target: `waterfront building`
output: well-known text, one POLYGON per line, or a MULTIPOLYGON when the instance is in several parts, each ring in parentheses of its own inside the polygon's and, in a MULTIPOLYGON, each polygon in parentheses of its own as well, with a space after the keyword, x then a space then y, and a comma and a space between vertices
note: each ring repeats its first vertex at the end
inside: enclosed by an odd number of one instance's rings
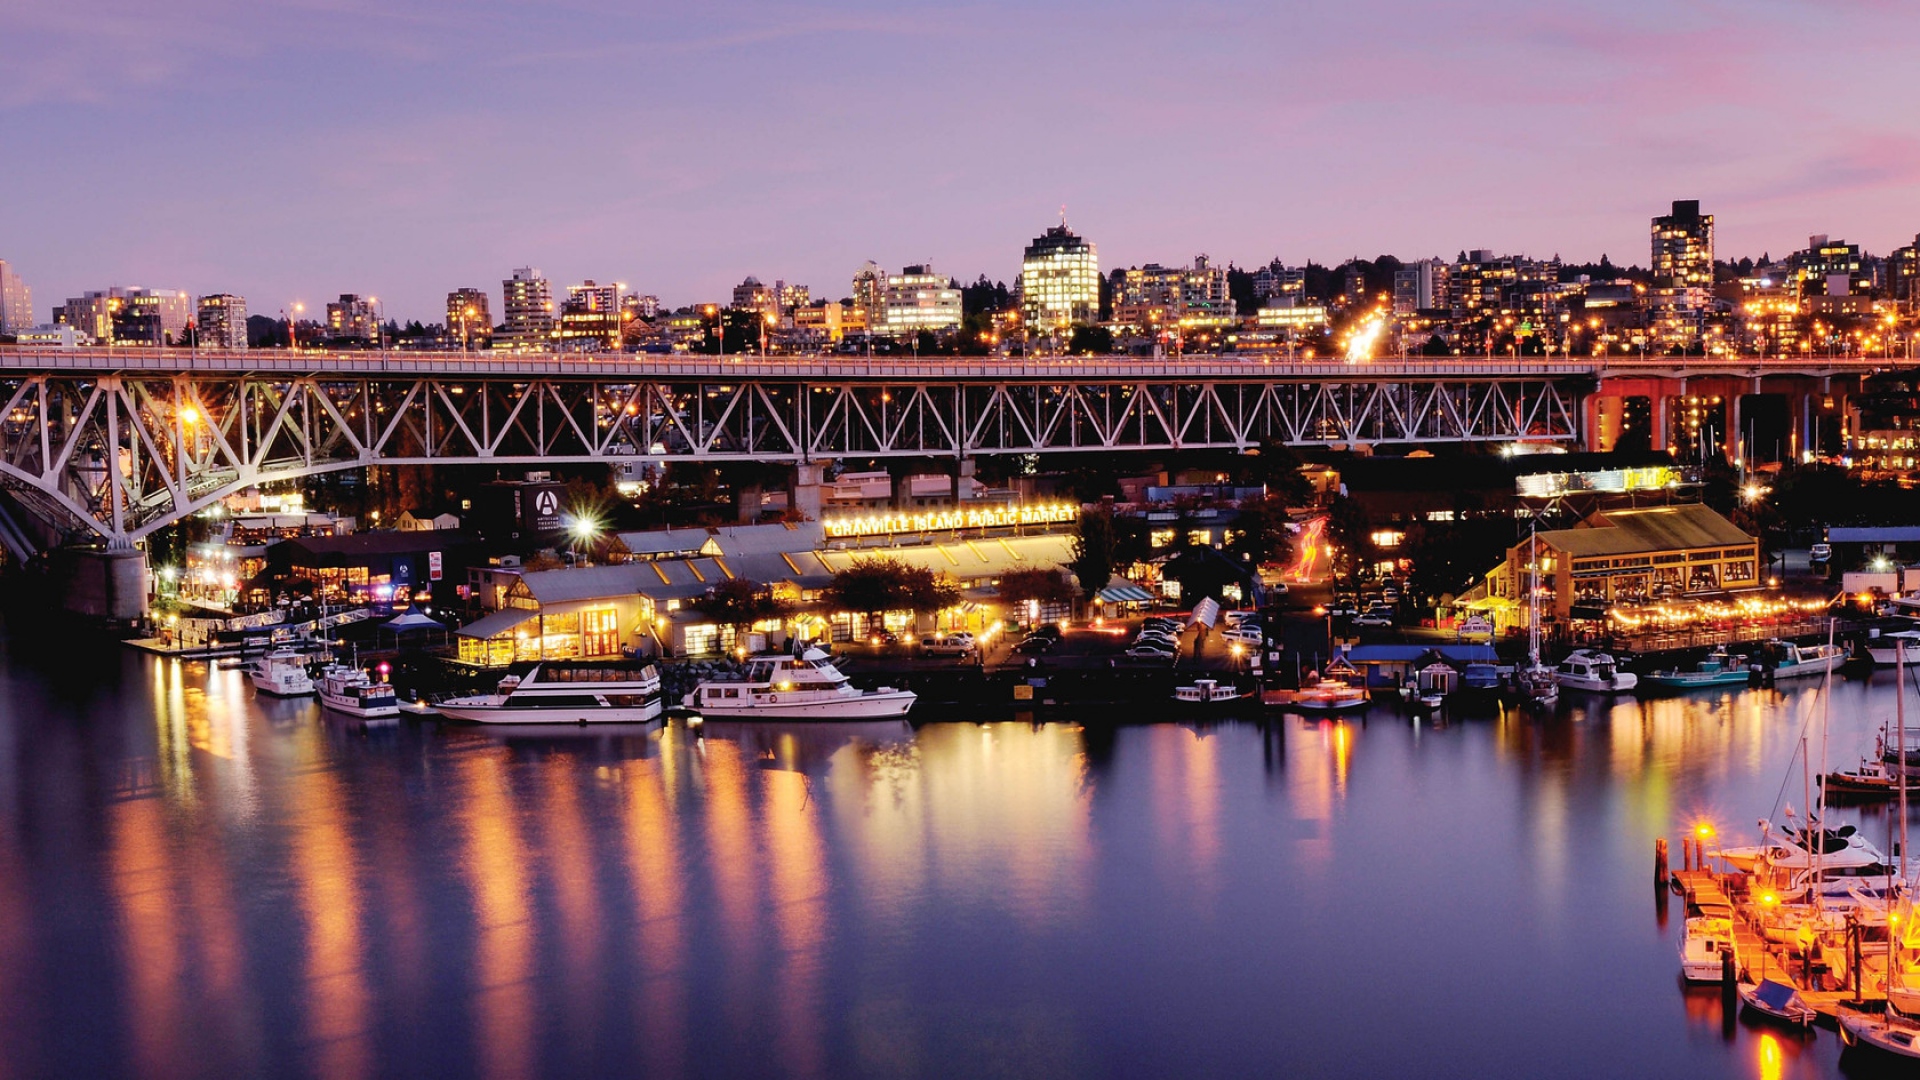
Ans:
POLYGON ((0 260, 0 334, 16 334, 35 326, 30 287, 5 260, 0 260))
MULTIPOLYGON (((466 580, 467 567, 479 560, 479 547, 462 532, 428 531, 354 533, 334 536, 304 536, 269 545, 266 552, 268 578, 278 589, 291 582, 311 583, 317 596, 332 600, 402 602, 431 596, 443 584, 466 580)), ((454 592, 451 584, 445 584, 444 592, 454 592)))
POLYGON ((446 301, 446 320, 444 324, 449 339, 458 343, 463 350, 489 347, 493 335, 488 293, 476 288, 461 288, 448 293, 446 301))
POLYGON ((620 348, 623 320, 622 301, 622 286, 618 283, 603 285, 589 279, 581 284, 568 287, 568 295, 562 307, 558 335, 560 348, 588 351, 620 348))
MULTIPOLYGON (((1755 539, 1711 508, 1697 503, 1654 507, 1597 511, 1572 528, 1537 532, 1535 539, 1545 614, 1555 620, 1605 618, 1610 607, 1686 598, 1702 598, 1763 587, 1764 580, 1755 539)), ((1513 610, 1524 612, 1530 571, 1528 540, 1522 538, 1476 593, 1513 604, 1513 610)))
POLYGON ((1207 256, 1203 254, 1196 257, 1191 267, 1169 268, 1153 263, 1120 271, 1114 284, 1114 321, 1141 329, 1153 325, 1167 326, 1235 319, 1236 306, 1229 293, 1225 268, 1211 266, 1207 256))
POLYGON ((881 303, 882 321, 874 327, 876 333, 895 335, 911 335, 921 331, 939 332, 956 330, 962 323, 962 299, 960 290, 953 287, 950 280, 934 272, 930 265, 907 265, 899 275, 885 275, 881 303))
POLYGON ((1070 231, 1064 223, 1048 229, 1025 248, 1020 283, 1022 315, 1030 333, 1041 334, 1064 332, 1074 326, 1090 324, 1099 320, 1101 285, 1096 245, 1070 231))
POLYGON ((551 347, 555 316, 550 283, 537 268, 525 267, 514 269, 511 277, 503 281, 503 331, 494 341, 495 347, 519 351, 540 350, 551 347))
POLYGON ((337 301, 329 302, 326 306, 327 327, 330 336, 336 339, 366 342, 374 341, 379 333, 379 325, 373 301, 357 294, 340 294, 337 301))
POLYGON ((75 327, 63 324, 44 324, 18 331, 14 335, 17 344, 24 346, 61 348, 77 348, 84 344, 90 344, 89 339, 75 327))
POLYGON ((244 351, 249 345, 247 325, 248 313, 245 297, 229 294, 215 294, 199 298, 196 325, 198 343, 204 347, 244 351))
POLYGON ((1700 213, 1698 200, 1674 200, 1670 214, 1651 219, 1651 258, 1652 286, 1647 296, 1653 342, 1660 346, 1687 348, 1700 343, 1706 315, 1712 308, 1714 277, 1714 216, 1700 213))
POLYGON ((1255 318, 1260 327, 1307 332, 1323 330, 1331 325, 1330 313, 1323 304, 1287 305, 1262 307, 1255 318))

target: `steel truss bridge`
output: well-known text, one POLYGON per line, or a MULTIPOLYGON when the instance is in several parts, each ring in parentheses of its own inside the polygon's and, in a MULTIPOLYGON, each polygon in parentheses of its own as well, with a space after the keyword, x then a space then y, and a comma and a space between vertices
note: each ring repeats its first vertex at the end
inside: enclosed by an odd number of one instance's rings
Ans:
MULTIPOLYGON (((844 458, 965 458, 976 455, 1251 447, 1269 439, 1297 446, 1575 440, 1581 435, 1581 401, 1602 374, 1592 360, 1409 359, 1356 364, 1212 357, 1196 360, 1081 359, 616 358, 426 354, 0 349, 0 485, 56 538, 127 546, 246 487, 374 464, 529 464, 706 461, 810 462, 844 458)), ((0 539, 15 549, 29 546, 19 523, 0 516, 0 539)))

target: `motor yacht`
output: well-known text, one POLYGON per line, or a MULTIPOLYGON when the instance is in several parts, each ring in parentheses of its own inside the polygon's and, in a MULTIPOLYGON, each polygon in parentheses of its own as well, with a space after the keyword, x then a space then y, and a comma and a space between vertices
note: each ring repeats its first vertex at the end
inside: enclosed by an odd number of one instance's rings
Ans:
POLYGON ((484 723, 533 724, 644 723, 662 716, 661 676, 653 664, 611 663, 546 663, 538 664, 524 676, 506 675, 493 693, 455 698, 436 703, 435 710, 447 718, 484 723))
POLYGON ((1686 919, 1684 934, 1679 947, 1683 979, 1695 983, 1718 982, 1722 979, 1722 950, 1734 947, 1731 914, 1725 911, 1714 911, 1686 919))
POLYGON ((1787 641, 1774 640, 1768 643, 1763 655, 1754 661, 1753 668, 1765 677, 1775 680, 1826 674, 1838 668, 1845 660, 1846 654, 1839 646, 1830 644, 1803 646, 1787 641))
POLYGON ((704 680, 683 698, 684 706, 698 709, 707 718, 802 719, 881 719, 904 716, 917 700, 914 692, 885 686, 866 692, 855 687, 822 650, 811 647, 799 656, 761 655, 749 658, 744 678, 704 680))
POLYGON ((318 686, 319 697, 324 707, 349 715, 367 719, 399 716, 398 696, 392 685, 383 681, 376 681, 364 670, 350 665, 332 664, 323 670, 318 686))
POLYGON ((1616 660, 1606 653, 1581 649, 1570 654, 1555 668, 1555 680, 1561 688, 1601 693, 1606 693, 1631 690, 1637 685, 1638 679, 1634 674, 1619 670, 1616 660))
POLYGON ((1290 704, 1296 709, 1317 712, 1338 712, 1364 708, 1370 702, 1366 689, 1335 680, 1322 680, 1317 683, 1300 689, 1290 704))
POLYGON ((307 657, 293 649, 275 649, 256 658, 247 666, 247 677, 258 692, 275 696, 292 697, 309 695, 315 693, 315 683, 308 670, 307 657))
POLYGON ((1678 668, 1651 672, 1645 680, 1649 688, 1680 691, 1728 685, 1745 686, 1751 678, 1746 656, 1732 655, 1723 647, 1716 649, 1690 669, 1683 670, 1678 668))
POLYGON ((1172 700, 1178 704, 1225 704, 1252 696, 1253 691, 1243 691, 1231 683, 1223 684, 1214 678, 1198 678, 1193 683, 1175 687, 1172 693, 1172 700))

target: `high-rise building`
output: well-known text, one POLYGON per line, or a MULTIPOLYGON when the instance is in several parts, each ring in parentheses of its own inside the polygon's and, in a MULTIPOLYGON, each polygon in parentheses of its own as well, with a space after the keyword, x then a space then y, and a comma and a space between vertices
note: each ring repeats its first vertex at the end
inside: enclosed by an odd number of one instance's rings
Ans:
POLYGON ((73 326, 97 343, 160 346, 181 340, 186 327, 195 317, 191 298, 183 291, 138 287, 112 287, 105 290, 85 292, 82 296, 69 299, 54 311, 55 323, 73 326))
POLYGON ((35 324, 30 288, 5 260, 0 260, 0 334, 13 334, 33 328, 35 324))
POLYGON ((559 327, 560 346, 564 349, 577 349, 588 351, 620 348, 622 341, 622 286, 617 283, 602 285, 590 279, 580 284, 568 287, 568 295, 562 306, 559 327))
POLYGON ((875 333, 897 335, 954 330, 962 324, 962 294, 947 278, 934 273, 930 265, 907 265, 899 275, 886 275, 882 301, 882 320, 875 328, 875 333))
POLYGON ((852 295, 853 307, 861 312, 868 328, 877 328, 883 324, 883 312, 886 275, 871 259, 852 278, 852 295))
POLYGON ((338 300, 326 305, 327 325, 330 336, 337 339, 364 341, 372 341, 378 336, 379 328, 375 308, 372 301, 357 294, 340 294, 338 300))
POLYGON ((1304 302, 1305 272, 1303 268, 1286 268, 1279 259, 1274 259, 1267 265, 1255 271, 1253 275, 1254 294, 1262 307, 1288 307, 1297 306, 1304 302))
POLYGON ((446 317, 445 326, 448 339, 459 344, 462 349, 487 348, 491 343, 492 331, 488 293, 477 288, 461 288, 449 293, 446 300, 446 317))
POLYGON ((1064 223, 1047 230, 1025 248, 1020 282, 1022 315, 1030 333, 1046 334, 1097 321, 1100 314, 1100 277, 1096 246, 1072 232, 1064 223))
POLYGON ((1433 310, 1444 306, 1445 282, 1445 266, 1438 258, 1430 258, 1403 265, 1394 275, 1393 310, 1396 315, 1410 315, 1423 310, 1433 310))
POLYGON ((1895 249, 1888 257, 1886 263, 1888 296, 1898 303, 1907 305, 1910 309, 1920 304, 1920 258, 1920 236, 1916 236, 1914 243, 1895 249))
POLYGON ((651 294, 629 294, 623 298, 624 309, 630 318, 654 320, 659 317, 661 306, 659 298, 651 294))
POLYGON ((1673 201, 1670 214, 1651 219, 1651 270, 1653 278, 1648 294, 1648 308, 1654 340, 1663 345, 1689 346, 1700 342, 1705 316, 1711 306, 1714 280, 1714 217, 1700 212, 1698 200, 1673 201))
POLYGON ((200 298, 197 310, 197 340, 202 347, 236 350, 245 350, 249 343, 247 325, 248 314, 245 297, 229 294, 215 294, 200 298))
POLYGON ((1117 322, 1140 327, 1151 325, 1167 326, 1196 321, 1233 320, 1237 308, 1229 293, 1226 270, 1211 266, 1207 255, 1201 254, 1189 268, 1169 268, 1156 264, 1120 271, 1115 282, 1114 317, 1117 322))
POLYGON ((1869 281, 1859 246, 1832 240, 1825 234, 1810 236, 1808 248, 1790 255, 1788 262, 1790 278, 1800 299, 1804 300, 1820 297, 1842 297, 1866 291, 1869 281))
POLYGON ((809 287, 802 284, 790 284, 782 280, 775 282, 775 295, 780 315, 783 320, 791 319, 793 312, 810 304, 811 300, 809 287))
POLYGON ((504 331, 495 341, 495 347, 521 350, 538 350, 550 348, 555 312, 549 281, 536 268, 524 267, 515 269, 511 277, 503 281, 504 301, 504 331))
POLYGON ((762 284, 755 276, 748 276, 743 282, 733 288, 731 307, 737 310, 751 310, 765 317, 777 318, 779 314, 778 298, 774 288, 762 284))

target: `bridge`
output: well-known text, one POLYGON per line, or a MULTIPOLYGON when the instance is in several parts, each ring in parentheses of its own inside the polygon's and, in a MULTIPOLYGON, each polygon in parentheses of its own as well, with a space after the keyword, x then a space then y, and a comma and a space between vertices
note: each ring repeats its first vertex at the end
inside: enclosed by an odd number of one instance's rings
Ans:
MULTIPOLYGON (((1657 397, 1720 380, 1737 389, 1779 379, 1828 384, 1886 367, 1890 361, 1853 359, 1395 358, 1353 363, 1233 356, 1186 358, 890 358, 353 352, 0 348, 0 485, 54 538, 124 548, 246 487, 372 465, 750 461, 813 464, 841 458, 969 458, 977 455, 1249 448, 1269 439, 1309 447, 1592 439, 1608 387, 1649 390, 1657 397)), ((20 523, 0 514, 0 540, 20 554, 33 545, 20 523)))

